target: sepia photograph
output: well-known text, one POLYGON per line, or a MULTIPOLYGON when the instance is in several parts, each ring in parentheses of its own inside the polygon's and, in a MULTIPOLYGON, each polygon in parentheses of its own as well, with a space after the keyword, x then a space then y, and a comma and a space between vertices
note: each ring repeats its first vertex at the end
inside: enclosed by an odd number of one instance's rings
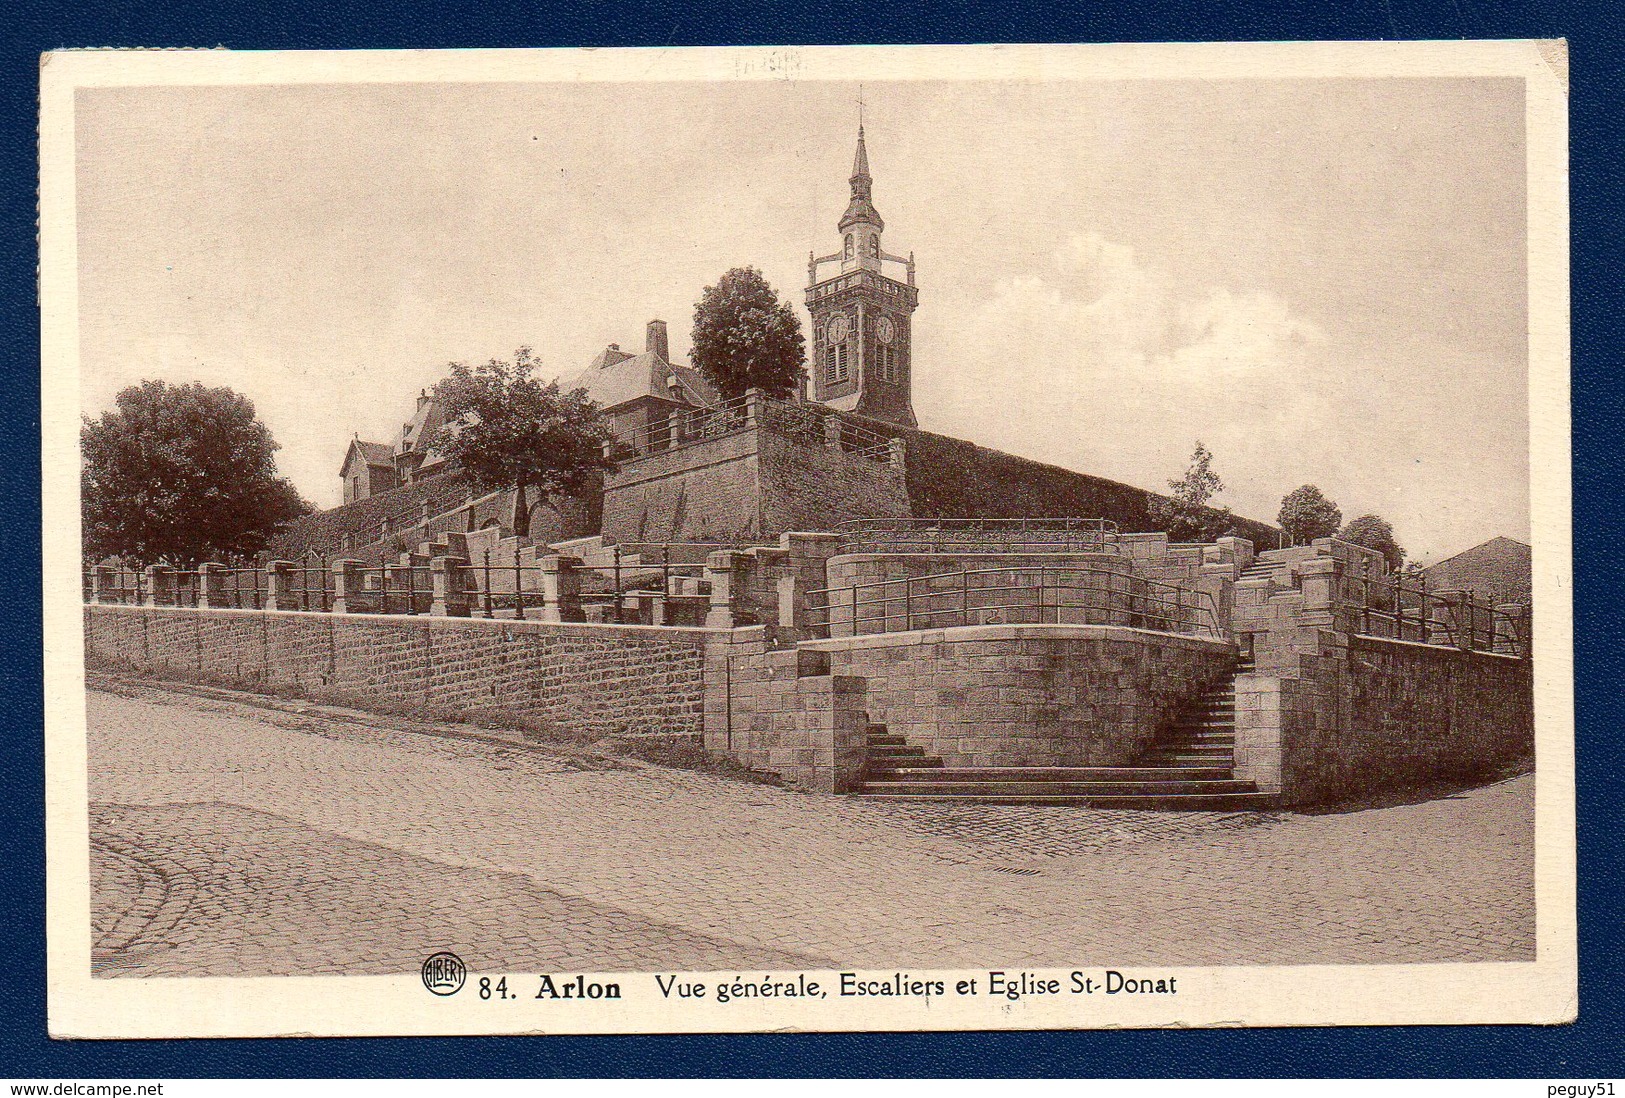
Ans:
POLYGON ((62 1036, 1036 1028, 1564 1020, 1575 1015, 1565 53, 1563 43, 702 49, 391 54, 55 53, 44 70, 42 177, 52 1031, 62 1036))

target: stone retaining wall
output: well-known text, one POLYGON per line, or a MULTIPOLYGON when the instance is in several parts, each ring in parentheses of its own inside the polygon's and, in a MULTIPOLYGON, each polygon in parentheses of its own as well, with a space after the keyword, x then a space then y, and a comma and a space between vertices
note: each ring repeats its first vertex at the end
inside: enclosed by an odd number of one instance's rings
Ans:
POLYGON ((1356 799, 1431 783, 1483 779, 1533 757, 1532 664, 1519 657, 1319 630, 1312 650, 1305 644, 1289 655, 1290 667, 1277 662, 1275 673, 1237 676, 1237 777, 1254 779, 1262 790, 1280 793, 1286 804, 1325 803, 1356 799))
POLYGON ((489 708, 521 713, 574 731, 597 735, 644 731, 700 733, 704 712, 706 630, 429 617, 90 605, 84 608, 86 655, 141 670, 177 672, 245 686, 292 687, 313 697, 360 698, 446 710, 489 708))
POLYGON ((803 642, 793 650, 769 651, 765 639, 732 645, 728 741, 708 733, 707 746, 820 791, 844 791, 859 779, 865 722, 881 723, 951 766, 1122 766, 1144 751, 1167 719, 1233 667, 1236 649, 1227 642, 1107 626, 1031 626, 953 628, 803 642))

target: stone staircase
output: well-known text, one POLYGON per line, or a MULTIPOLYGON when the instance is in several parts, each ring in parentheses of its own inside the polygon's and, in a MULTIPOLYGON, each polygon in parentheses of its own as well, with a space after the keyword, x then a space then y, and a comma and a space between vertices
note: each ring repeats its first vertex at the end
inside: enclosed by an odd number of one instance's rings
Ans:
POLYGON ((1271 561, 1255 557, 1252 562, 1238 575, 1238 581, 1268 579, 1274 587, 1283 588, 1290 586, 1290 567, 1283 563, 1271 561))
MULTIPOLYGON (((1131 809, 1234 811, 1270 808, 1275 806, 1275 796, 1259 792, 1254 782, 1233 776, 1235 682, 1232 675, 1188 705, 1133 764, 1119 767, 946 767, 942 758, 931 756, 878 723, 867 726, 867 764, 856 797, 872 801, 943 801, 1004 804, 1034 804, 1131 809)), ((1240 663, 1235 673, 1251 670, 1250 664, 1240 663)))

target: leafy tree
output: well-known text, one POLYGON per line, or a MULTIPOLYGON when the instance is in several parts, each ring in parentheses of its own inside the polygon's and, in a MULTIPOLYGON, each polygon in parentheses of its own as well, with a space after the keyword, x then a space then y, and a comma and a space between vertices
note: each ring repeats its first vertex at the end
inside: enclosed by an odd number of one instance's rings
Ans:
POLYGON ((1367 514, 1351 520, 1337 535, 1340 539, 1381 553, 1391 572, 1398 572, 1405 558, 1405 553, 1395 539, 1391 524, 1377 515, 1367 514))
POLYGON ((1327 499, 1315 485, 1303 485, 1284 496, 1278 516, 1278 522, 1293 544, 1307 544, 1318 538, 1331 536, 1337 532, 1342 522, 1342 514, 1335 502, 1327 499))
POLYGON ((726 400, 739 396, 755 387, 780 397, 796 390, 802 371, 804 339, 798 317, 789 303, 782 301, 756 268, 749 267, 729 269, 714 286, 705 287, 695 309, 690 361, 726 400))
POLYGON ((581 388, 564 393, 556 381, 543 384, 531 376, 538 364, 529 347, 521 347, 510 362, 495 359, 472 368, 462 363, 449 364, 450 374, 435 387, 435 398, 442 408, 444 425, 428 443, 459 464, 476 490, 516 489, 512 527, 519 536, 529 534, 528 488, 536 488, 544 500, 556 494, 579 494, 597 475, 615 466, 603 453, 611 435, 597 404, 581 388))
POLYGON ((142 563, 166 562, 186 569, 201 561, 241 559, 260 551, 278 526, 312 510, 287 480, 278 476, 273 453, 280 447, 257 417, 252 401, 228 388, 209 388, 197 383, 173 387, 160 380, 148 380, 122 390, 115 399, 116 407, 94 420, 86 418, 81 428, 83 550, 90 561, 120 555, 142 563))
POLYGON ((1225 487, 1220 477, 1212 468, 1213 454, 1198 440, 1190 460, 1190 464, 1183 478, 1167 482, 1171 492, 1169 498, 1153 497, 1149 506, 1152 520, 1176 542, 1211 541, 1223 535, 1230 527, 1231 513, 1229 507, 1213 507, 1208 502, 1225 487))

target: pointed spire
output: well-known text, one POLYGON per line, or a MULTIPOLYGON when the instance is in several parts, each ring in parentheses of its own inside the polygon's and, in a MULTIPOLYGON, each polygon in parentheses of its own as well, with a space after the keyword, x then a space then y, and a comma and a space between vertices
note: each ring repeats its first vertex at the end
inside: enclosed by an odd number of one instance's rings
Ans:
POLYGON ((853 225, 860 223, 870 224, 878 231, 884 231, 884 223, 872 204, 871 197, 872 178, 870 174, 863 126, 860 121, 857 146, 854 158, 853 173, 849 181, 851 188, 851 201, 839 224, 839 231, 844 232, 853 225))

